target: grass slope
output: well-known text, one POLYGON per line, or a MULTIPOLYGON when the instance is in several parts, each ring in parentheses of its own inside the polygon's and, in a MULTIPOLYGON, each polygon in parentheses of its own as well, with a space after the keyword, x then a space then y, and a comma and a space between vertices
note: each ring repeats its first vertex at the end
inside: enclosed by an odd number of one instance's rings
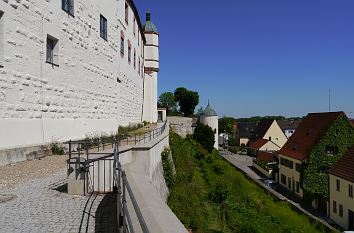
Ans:
POLYGON ((168 204, 172 210, 186 227, 193 229, 193 232, 331 232, 321 224, 316 222, 310 218, 293 210, 287 202, 279 201, 269 194, 265 193, 263 189, 256 184, 248 180, 242 173, 237 170, 226 161, 222 159, 215 150, 210 154, 205 151, 200 145, 191 139, 183 139, 171 131, 170 136, 170 145, 176 168, 176 175, 174 184, 170 189, 170 195, 168 204))

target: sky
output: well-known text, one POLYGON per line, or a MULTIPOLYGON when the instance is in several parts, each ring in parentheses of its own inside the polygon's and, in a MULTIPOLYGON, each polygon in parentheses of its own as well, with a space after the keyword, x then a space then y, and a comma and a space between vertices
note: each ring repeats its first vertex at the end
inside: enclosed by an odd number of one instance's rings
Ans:
POLYGON ((206 107, 208 100, 219 116, 244 117, 273 115, 294 116, 303 116, 310 112, 325 112, 329 110, 329 87, 331 91, 331 111, 345 111, 349 117, 354 118, 354 102, 354 0, 231 0, 227 1, 191 0, 168 1, 164 0, 135 0, 142 23, 145 22, 145 11, 152 11, 151 20, 159 29, 160 61, 160 71, 158 75, 158 95, 167 91, 173 91, 180 86, 198 92, 200 97, 200 106, 206 107))

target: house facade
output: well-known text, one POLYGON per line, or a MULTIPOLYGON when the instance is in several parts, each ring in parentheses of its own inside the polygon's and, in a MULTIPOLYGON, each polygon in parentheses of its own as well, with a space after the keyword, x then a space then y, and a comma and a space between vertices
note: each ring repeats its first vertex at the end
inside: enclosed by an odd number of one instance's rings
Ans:
POLYGON ((137 9, 132 0, 120 1, 66 0, 68 1, 0 1, 0 129, 0 148, 14 147, 47 143, 85 137, 89 133, 109 133, 117 130, 117 126, 140 122, 144 119, 151 122, 157 122, 157 111, 156 102, 157 98, 158 46, 158 33, 156 27, 151 27, 150 16, 146 23, 142 26, 137 9))
POLYGON ((291 136, 295 131, 299 124, 300 124, 301 120, 293 120, 289 119, 291 120, 278 120, 277 122, 280 127, 283 131, 287 138, 289 139, 291 136))
POLYGON ((328 214, 328 193, 329 187, 327 170, 335 164, 335 163, 354 142, 354 127, 343 112, 331 112, 329 113, 311 113, 306 116, 300 124, 296 131, 278 153, 279 161, 279 183, 282 187, 307 200, 312 200, 313 207, 317 208, 324 213, 328 214))
POLYGON ((354 230, 354 199, 353 195, 354 183, 354 146, 352 146, 332 168, 328 171, 329 175, 329 210, 330 208, 329 215, 332 220, 333 220, 345 230, 354 230))

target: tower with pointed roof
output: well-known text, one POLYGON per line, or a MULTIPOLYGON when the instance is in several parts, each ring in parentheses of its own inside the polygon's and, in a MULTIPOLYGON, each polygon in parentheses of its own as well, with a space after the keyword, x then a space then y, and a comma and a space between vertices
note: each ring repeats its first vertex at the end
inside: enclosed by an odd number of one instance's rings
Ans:
POLYGON ((215 110, 211 108, 209 101, 208 99, 208 104, 206 108, 204 109, 203 113, 200 117, 200 122, 209 126, 213 129, 215 137, 215 141, 214 146, 217 150, 218 148, 218 116, 215 110))
POLYGON ((157 29, 155 25, 150 21, 151 13, 147 11, 146 16, 146 21, 143 27, 144 34, 146 39, 146 43, 144 47, 144 68, 144 97, 143 118, 142 116, 143 121, 152 122, 157 122, 157 75, 159 71, 159 34, 157 29))

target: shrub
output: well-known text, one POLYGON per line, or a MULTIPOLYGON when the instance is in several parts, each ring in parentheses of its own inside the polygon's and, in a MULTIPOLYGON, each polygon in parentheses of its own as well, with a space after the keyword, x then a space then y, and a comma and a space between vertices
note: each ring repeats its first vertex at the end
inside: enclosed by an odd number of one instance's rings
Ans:
POLYGON ((63 155, 65 154, 64 149, 63 147, 59 146, 58 142, 52 142, 50 146, 51 151, 53 155, 63 155))
POLYGON ((211 127, 207 125, 200 123, 198 123, 195 129, 194 133, 193 138, 198 142, 210 153, 211 153, 214 147, 215 139, 214 133, 211 127))
POLYGON ((173 186, 175 182, 175 177, 173 173, 173 167, 172 163, 169 159, 170 150, 171 149, 167 148, 161 153, 163 169, 165 181, 168 187, 169 188, 173 187, 173 186))

